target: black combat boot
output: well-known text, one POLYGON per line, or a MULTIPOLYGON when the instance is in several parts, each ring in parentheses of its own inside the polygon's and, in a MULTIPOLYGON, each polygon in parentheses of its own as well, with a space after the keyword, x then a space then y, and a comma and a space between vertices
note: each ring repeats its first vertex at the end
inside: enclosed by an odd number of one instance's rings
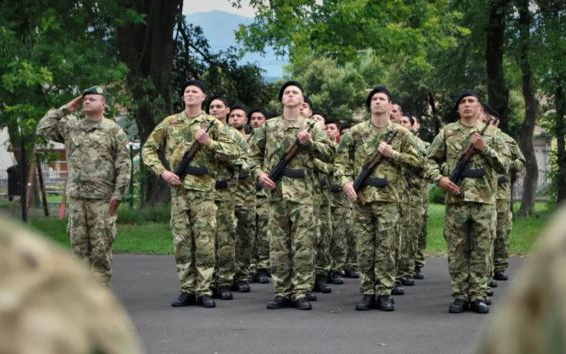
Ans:
POLYGON ((329 276, 329 279, 330 283, 338 285, 344 284, 344 280, 342 275, 340 272, 336 271, 332 271, 329 276))
POLYGON ((495 288, 498 287, 498 286, 497 282, 493 279, 492 279, 488 282, 488 286, 491 288, 495 288))
POLYGON ((197 304, 205 308, 213 308, 216 306, 214 300, 208 295, 202 295, 197 298, 197 304))
POLYGON ((449 305, 449 313, 461 313, 467 310, 468 305, 467 301, 466 301, 462 299, 455 299, 453 303, 449 305))
POLYGON ((493 278, 494 279, 500 281, 507 281, 508 279, 508 277, 504 270, 497 270, 499 271, 495 271, 493 278))
POLYGON ((486 305, 491 306, 492 304, 492 299, 489 297, 485 297, 484 302, 486 305))
POLYGON ((258 270, 257 275, 258 284, 259 283, 264 284, 266 284, 270 282, 268 273, 267 271, 262 269, 263 270, 258 270))
POLYGON ((268 301, 266 305, 267 310, 268 309, 280 309, 284 308, 289 307, 292 305, 291 301, 287 298, 280 295, 276 295, 273 300, 268 301))
POLYGON ((236 287, 238 292, 245 293, 250 292, 251 290, 249 283, 250 282, 244 281, 239 281, 238 283, 237 281, 236 287))
POLYGON ((233 299, 233 295, 230 289, 230 287, 226 286, 220 286, 218 290, 218 294, 220 299, 223 300, 231 300, 233 299))
POLYGON ((376 308, 382 311, 394 311, 394 306, 391 300, 392 300, 390 295, 378 295, 376 301, 376 308))
POLYGON ((317 292, 326 293, 330 293, 332 290, 326 283, 324 279, 324 277, 318 276, 315 281, 314 291, 317 292))
POLYGON ((174 300, 171 304, 172 307, 183 307, 193 305, 196 303, 196 299, 194 294, 190 294, 185 292, 181 292, 176 300, 174 300))
POLYGON ((307 291, 305 295, 305 297, 306 297, 308 301, 317 301, 317 297, 316 294, 315 294, 311 291, 307 291))
POLYGON ((352 278, 356 279, 359 278, 359 273, 356 269, 350 268, 352 269, 349 269, 345 272, 345 276, 348 278, 352 278))
POLYGON ((301 297, 297 299, 294 304, 297 309, 302 310, 311 310, 312 308, 312 306, 306 297, 301 297))
POLYGON ((421 268, 416 266, 415 271, 413 278, 419 280, 420 280, 424 279, 424 275, 421 268))
POLYGON ((391 295, 398 295, 396 296, 404 295, 405 293, 404 288, 399 285, 401 284, 395 283, 394 287, 391 291, 391 295))
POLYGON ((402 280, 402 285, 409 286, 413 286, 415 285, 415 281, 412 279, 410 278, 406 278, 402 280))
POLYGON ((374 307, 375 303, 375 295, 365 294, 364 294, 361 300, 361 301, 356 304, 356 310, 359 311, 366 311, 374 307))
POLYGON ((485 314, 489 313, 489 308, 483 300, 475 300, 471 302, 470 306, 470 310, 475 313, 481 314, 485 314))
POLYGON ((486 292, 485 290, 487 296, 493 296, 494 294, 494 290, 492 288, 488 287, 487 286, 486 292))

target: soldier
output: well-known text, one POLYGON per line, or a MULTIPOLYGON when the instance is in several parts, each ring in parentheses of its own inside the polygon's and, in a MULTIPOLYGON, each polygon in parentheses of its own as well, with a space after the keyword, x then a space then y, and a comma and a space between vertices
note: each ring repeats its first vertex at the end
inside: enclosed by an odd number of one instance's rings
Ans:
POLYGON ((395 266, 394 249, 399 242, 399 228, 400 178, 403 166, 418 168, 423 164, 415 142, 408 130, 390 121, 391 95, 387 88, 376 85, 369 94, 366 101, 366 108, 372 112, 370 120, 357 124, 342 137, 337 153, 335 164, 335 174, 348 198, 354 202, 354 233, 357 237, 358 263, 361 276, 363 298, 356 306, 356 310, 362 311, 377 308, 383 311, 393 311, 394 308, 390 294, 395 282, 395 266), (354 181, 377 150, 384 156, 380 163, 373 171, 358 194, 354 188, 354 181), (394 135, 396 135, 389 144, 385 141, 394 135))
POLYGON ((240 154, 240 150, 222 125, 217 123, 215 118, 202 112, 202 105, 206 98, 204 82, 197 80, 189 80, 180 91, 185 104, 185 111, 167 117, 156 126, 143 147, 142 156, 145 164, 171 186, 171 225, 173 236, 175 258, 180 284, 180 295, 171 305, 175 307, 189 306, 196 303, 206 308, 215 307, 215 303, 211 296, 211 285, 214 271, 215 259, 214 243, 216 228, 215 179, 217 161, 221 160, 225 161, 238 158, 240 154), (158 155, 163 152, 170 167, 176 168, 188 147, 198 142, 201 146, 185 171, 186 176, 182 179, 163 165, 158 155), (206 127, 211 127, 207 133, 206 127))
POLYGON ((495 313, 483 334, 481 344, 477 350, 477 354, 530 354, 535 353, 560 354, 565 352, 566 344, 566 284, 563 274, 565 268, 566 254, 566 209, 564 203, 561 208, 557 211, 541 234, 532 250, 523 262, 520 270, 512 283, 507 296, 502 306, 495 313))
MULTIPOLYGON (((237 182, 237 186, 234 192, 236 224, 236 266, 235 283, 238 291, 243 292, 251 287, 249 285, 250 280, 251 264, 253 243, 256 232, 256 211, 255 207, 256 199, 255 195, 256 187, 247 165, 238 171, 237 182)), ((245 127, 248 121, 246 110, 242 105, 231 105, 230 112, 228 118, 228 124, 235 129, 241 138, 237 140, 244 154, 242 160, 247 160, 247 156, 249 148, 249 141, 252 136, 245 133, 245 127)))
POLYGON ((249 113, 250 121, 250 126, 255 129, 260 127, 264 124, 267 119, 267 115, 265 111, 261 109, 257 108, 256 109, 252 109, 249 113))
POLYGON ((267 309, 279 309, 293 305, 302 310, 310 310, 312 306, 305 296, 314 281, 313 238, 315 230, 313 202, 313 186, 310 174, 314 166, 313 159, 318 158, 325 162, 332 161, 334 154, 333 148, 325 133, 316 126, 308 131, 308 120, 300 115, 300 106, 303 101, 303 91, 299 82, 289 81, 280 88, 279 99, 283 105, 283 112, 282 116, 268 120, 263 127, 256 129, 251 145, 251 165, 255 166, 254 174, 263 187, 271 191, 269 197, 272 215, 270 219, 270 253, 271 269, 276 295, 273 300, 267 303, 267 309), (287 165, 280 180, 276 182, 269 178, 268 172, 273 169, 287 150, 296 140, 299 144, 298 152, 287 165))
POLYGON ((142 353, 139 340, 132 330, 133 325, 124 310, 108 288, 104 286, 80 263, 63 250, 53 245, 42 237, 0 217, 0 353, 21 354, 61 354, 105 353, 110 354, 133 354, 142 353))
POLYGON ((403 112, 401 106, 398 104, 393 104, 391 105, 390 118, 391 122, 398 124, 400 124, 400 120, 403 115, 403 112))
POLYGON ((492 126, 486 126, 481 120, 481 99, 474 91, 464 91, 457 100, 454 108, 460 116, 459 121, 446 125, 437 135, 427 151, 426 170, 427 178, 437 184, 446 191, 445 237, 448 245, 448 257, 454 301, 449 308, 449 313, 461 313, 469 307, 475 313, 489 313, 489 308, 484 301, 490 271, 489 267, 491 246, 495 233, 495 199, 497 184, 497 174, 506 172, 506 161, 502 153, 505 148, 498 130, 492 126), (452 181, 449 176, 454 170, 462 153, 471 144, 476 151, 463 170, 462 179, 458 185, 452 181), (479 133, 486 127, 483 136, 479 133))
POLYGON ((82 95, 58 109, 51 110, 41 119, 37 128, 37 134, 58 142, 64 143, 68 158, 67 194, 70 198, 69 225, 70 240, 73 253, 88 264, 103 283, 109 285, 112 272, 112 246, 116 236, 116 227, 117 209, 130 182, 131 162, 127 146, 128 138, 120 126, 113 121, 104 117, 106 102, 106 94, 100 86, 94 86, 83 91, 82 95), (82 115, 75 114, 82 101, 82 115))

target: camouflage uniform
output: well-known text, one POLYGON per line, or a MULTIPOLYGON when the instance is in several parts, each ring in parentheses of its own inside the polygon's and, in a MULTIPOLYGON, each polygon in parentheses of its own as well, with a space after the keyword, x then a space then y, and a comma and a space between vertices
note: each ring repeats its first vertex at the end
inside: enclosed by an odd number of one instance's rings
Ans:
POLYGON ((501 135, 508 149, 505 150, 509 153, 505 156, 508 160, 510 173, 506 174, 498 175, 498 181, 496 201, 497 219, 496 236, 494 244, 493 257, 494 265, 493 263, 494 272, 499 271, 505 271, 508 267, 508 260, 509 256, 508 247, 509 235, 512 228, 512 214, 510 205, 511 201, 511 185, 513 178, 512 173, 521 173, 525 165, 525 159, 516 141, 508 135, 502 132, 501 135))
MULTIPOLYGON (((270 239, 270 257, 271 269, 276 295, 296 300, 305 296, 306 292, 310 290, 314 280, 313 237, 315 230, 313 203, 313 185, 311 175, 314 168, 314 158, 327 162, 334 158, 334 149, 325 132, 315 126, 311 131, 312 140, 301 146, 298 153, 287 166, 287 172, 277 184, 276 189, 269 193, 269 200, 273 216, 269 219, 270 239), (293 178, 287 176, 292 173, 301 174, 301 170, 305 177, 293 178)), ((283 117, 277 117, 267 121, 263 127, 256 129, 250 148, 251 165, 255 165, 254 174, 256 178, 263 172, 268 172, 276 165, 283 154, 296 139, 297 134, 307 126, 308 120, 301 116, 287 124, 283 117)))
POLYGON ((270 233, 268 223, 269 217, 271 212, 268 199, 268 191, 262 188, 256 191, 256 231, 255 242, 253 246, 253 259, 252 272, 257 272, 262 271, 269 272, 270 266, 270 245, 269 247, 270 233))
POLYGON ((563 204, 561 209, 557 211, 524 261, 510 288, 507 296, 498 311, 491 318, 489 325, 485 329, 477 354, 531 354, 535 353, 556 354, 566 353, 566 279, 563 274, 566 264, 566 209, 563 204))
MULTIPOLYGON (((425 254, 427 238, 428 208, 428 181, 424 178, 419 181, 421 182, 420 189, 420 196, 419 200, 415 200, 415 203, 418 204, 417 214, 417 218, 415 230, 417 237, 416 253, 414 258, 416 270, 424 267, 425 263, 425 254)), ((426 156, 426 151, 430 143, 418 139, 425 156, 426 156)))
MULTIPOLYGON (((497 173, 506 173, 506 161, 502 153, 505 147, 497 128, 491 126, 486 129, 483 138, 487 145, 484 151, 473 155, 467 165, 469 171, 483 171, 483 176, 474 178, 466 177, 460 181, 461 194, 446 193, 445 236, 448 246, 449 269, 454 298, 466 301, 483 301, 490 271, 489 266, 491 247, 495 234, 495 196, 497 185, 497 173)), ((445 126, 435 138, 427 150, 426 171, 427 178, 436 183, 444 176, 449 175, 454 169, 461 155, 470 143, 470 138, 473 132, 480 132, 486 124, 478 121, 475 127, 466 127, 458 121, 445 126)))
POLYGON ((194 141, 195 134, 212 120, 215 122, 209 133, 211 140, 211 144, 200 149, 194 157, 190 165, 191 169, 180 185, 171 187, 171 226, 173 237, 175 257, 181 292, 198 295, 212 295, 210 290, 215 262, 214 238, 216 230, 215 180, 218 160, 226 161, 240 157, 240 150, 231 138, 223 125, 217 123, 217 119, 202 112, 197 116, 189 119, 184 112, 169 116, 159 123, 149 137, 142 149, 143 162, 159 177, 166 169, 159 158, 159 152, 164 151, 167 162, 173 169, 180 162, 184 153, 194 141))
POLYGON ((344 274, 345 270, 356 269, 356 261, 348 263, 348 248, 354 239, 352 232, 351 211, 351 203, 343 192, 341 186, 335 178, 332 178, 330 187, 331 193, 331 207, 332 235, 330 245, 331 259, 332 263, 331 270, 344 274))
POLYGON ((53 245, 42 237, 32 233, 5 219, 0 218, 0 353, 21 354, 84 354, 91 353, 128 354, 143 353, 138 339, 132 330, 134 326, 117 300, 107 288, 101 285, 91 273, 65 251, 53 245))
POLYGON ((126 134, 114 121, 104 118, 99 121, 93 121, 85 118, 81 119, 64 107, 50 111, 40 120, 37 130, 37 134, 65 144, 68 162, 67 194, 70 198, 69 231, 73 253, 90 265, 95 273, 104 283, 109 284, 112 272, 112 245, 116 237, 116 217, 109 214, 109 203, 112 197, 121 201, 130 181, 131 160, 127 146, 128 140, 126 134))
POLYGON ((330 244, 332 236, 330 204, 329 176, 331 173, 331 165, 315 159, 314 163, 315 169, 314 177, 315 205, 315 216, 317 228, 316 229, 314 246, 315 264, 315 274, 316 278, 324 279, 325 283, 331 271, 331 265, 330 244))
POLYGON ((358 200, 354 205, 354 221, 353 232, 357 237, 358 261, 359 270, 361 275, 362 291, 364 295, 389 295, 394 285, 395 277, 395 261, 394 250, 399 243, 399 207, 401 187, 401 167, 408 167, 417 168, 422 167, 422 159, 411 133, 406 129, 394 123, 390 123, 383 128, 375 128, 369 120, 352 127, 343 137, 339 145, 335 162, 335 175, 342 186, 356 178, 374 153, 381 142, 394 130, 398 132, 391 144, 396 153, 394 159, 384 158, 371 174, 371 182, 383 186, 377 187, 366 185, 358 194, 358 200))

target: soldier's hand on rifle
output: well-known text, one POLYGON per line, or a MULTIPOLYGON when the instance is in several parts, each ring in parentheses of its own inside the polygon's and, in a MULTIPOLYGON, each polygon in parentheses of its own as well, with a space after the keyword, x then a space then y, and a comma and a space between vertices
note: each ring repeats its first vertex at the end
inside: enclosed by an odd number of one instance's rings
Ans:
POLYGON ((353 186, 355 184, 352 182, 347 182, 342 188, 347 197, 350 201, 356 201, 357 199, 357 194, 353 186))
POLYGON ((305 130, 301 130, 297 135, 297 139, 298 138, 300 144, 305 144, 311 140, 311 134, 305 130))
POLYGON ((181 180, 180 179, 175 173, 169 171, 165 171, 161 174, 161 178, 165 181, 170 185, 174 186, 175 185, 179 185, 181 184, 181 180))
POLYGON ((112 197, 109 204, 109 212, 111 216, 115 216, 121 201, 115 197, 112 197))
POLYGON ((459 195, 460 194, 460 190, 458 186, 454 183, 451 181, 449 177, 445 176, 446 177, 442 177, 438 182, 438 185, 446 191, 449 192, 459 195))
POLYGON ((378 148, 378 151, 385 157, 389 158, 393 158, 394 154, 394 150, 391 145, 390 145, 385 142, 381 142, 378 148))
POLYGON ((473 134, 471 138, 471 142, 476 150, 481 151, 482 151, 486 148, 486 144, 484 140, 480 134, 476 132, 476 133, 473 134))
POLYGON ((276 185, 274 181, 270 179, 267 173, 261 173, 259 176, 258 180, 262 185, 264 187, 267 189, 272 190, 276 187, 276 185))
POLYGON ((82 99, 82 95, 78 96, 69 102, 65 105, 67 109, 71 112, 75 112, 79 107, 82 99))
POLYGON ((196 137, 197 141, 202 145, 208 146, 211 142, 209 135, 205 130, 202 129, 198 131, 195 137, 196 137))

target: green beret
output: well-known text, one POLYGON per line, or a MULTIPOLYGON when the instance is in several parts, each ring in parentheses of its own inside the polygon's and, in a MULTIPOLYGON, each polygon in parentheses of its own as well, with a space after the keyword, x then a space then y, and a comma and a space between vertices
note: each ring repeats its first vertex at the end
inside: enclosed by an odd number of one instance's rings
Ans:
POLYGON ((96 94, 104 96, 106 99, 106 94, 103 88, 99 86, 93 86, 91 87, 86 89, 82 92, 82 96, 83 98, 87 95, 92 94, 96 94))

